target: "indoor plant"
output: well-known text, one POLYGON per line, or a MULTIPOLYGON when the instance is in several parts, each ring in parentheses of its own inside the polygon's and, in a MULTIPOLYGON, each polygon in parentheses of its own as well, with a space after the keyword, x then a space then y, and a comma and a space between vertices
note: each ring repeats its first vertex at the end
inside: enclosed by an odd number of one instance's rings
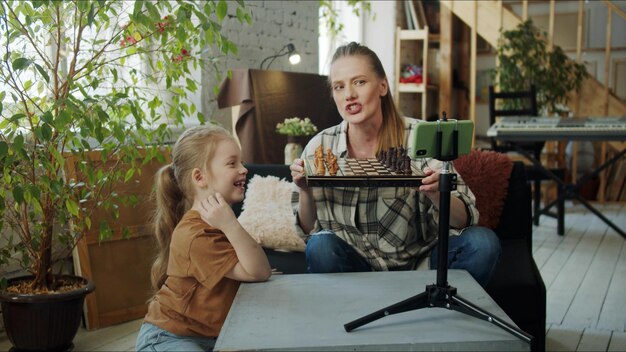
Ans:
POLYGON ((276 128, 276 132, 287 136, 287 142, 284 150, 285 164, 291 164, 293 160, 301 156, 303 149, 301 144, 298 138, 315 134, 317 132, 317 128, 308 117, 302 119, 298 117, 291 118, 287 118, 282 122, 277 124, 276 128))
POLYGON ((587 74, 585 66, 570 59, 559 46, 553 45, 552 51, 549 49, 545 39, 545 34, 532 24, 532 19, 521 23, 514 29, 502 32, 498 43, 497 54, 498 66, 492 73, 501 91, 528 91, 531 85, 535 85, 537 92, 537 102, 539 110, 544 114, 548 115, 558 113, 566 107, 569 101, 569 92, 574 91, 578 92, 587 74))
MULTIPOLYGON (((14 262, 31 276, 8 282, 3 272, 0 287, 7 334, 18 349, 67 348, 68 341, 55 341, 52 346, 32 345, 45 341, 36 334, 25 338, 26 346, 18 346, 11 335, 13 321, 7 321, 5 302, 18 300, 25 295, 25 302, 46 295, 59 302, 64 282, 75 278, 67 276, 62 281, 53 267, 56 261, 67 257, 88 228, 99 228, 101 238, 112 234, 106 223, 92 224, 92 212, 107 209, 115 220, 120 204, 133 203, 133 195, 123 197, 109 190, 112 184, 131 180, 134 174, 141 172, 141 166, 154 158, 164 159, 161 146, 172 138, 171 127, 182 125, 183 117, 194 116, 202 123, 205 119, 185 97, 186 93, 195 91, 199 87, 191 69, 212 61, 236 51, 236 46, 221 33, 221 22, 228 15, 229 5, 224 1, 28 1, 0 0, 0 7, 0 188, 0 264, 4 268, 14 262), (65 174, 71 166, 76 168, 74 175, 65 174), (94 151, 98 151, 98 160, 91 159, 94 151), (218 55, 208 57, 211 50, 218 55)), ((230 4, 240 22, 251 21, 243 2, 230 4)), ((76 322, 69 344, 79 326, 76 322)), ((82 288, 83 296, 93 288, 82 288)), ((36 321, 47 315, 39 312, 36 321)), ((76 278, 79 287, 85 279, 76 278)))

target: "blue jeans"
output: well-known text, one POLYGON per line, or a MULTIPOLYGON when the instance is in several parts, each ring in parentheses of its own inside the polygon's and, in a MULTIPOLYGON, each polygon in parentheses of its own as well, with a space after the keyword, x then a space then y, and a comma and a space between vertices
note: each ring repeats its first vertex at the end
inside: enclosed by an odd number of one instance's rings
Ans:
MULTIPOLYGON (((496 234, 491 230, 484 227, 473 226, 467 228, 458 236, 450 236, 448 243, 448 269, 465 269, 472 275, 481 286, 485 287, 490 279, 501 252, 500 242, 496 234)), ((353 272, 372 271, 371 267, 364 258, 359 255, 351 246, 330 231, 323 230, 310 237, 307 243, 305 252, 308 271, 312 273, 353 272)), ((437 266, 437 245, 431 252, 430 268, 435 270, 437 266)))
POLYGON ((179 336, 171 333, 152 324, 144 322, 141 327, 137 337, 135 351, 196 351, 200 352, 205 351, 212 351, 217 338, 199 337, 179 336))
MULTIPOLYGON (((490 280, 501 253, 501 248, 499 239, 495 233, 489 228, 476 226, 472 226, 463 230, 459 236, 449 236, 447 263, 449 269, 466 269, 471 275, 482 287, 486 287, 490 280)), ((436 269, 438 265, 438 244, 431 250, 430 269, 436 269)))

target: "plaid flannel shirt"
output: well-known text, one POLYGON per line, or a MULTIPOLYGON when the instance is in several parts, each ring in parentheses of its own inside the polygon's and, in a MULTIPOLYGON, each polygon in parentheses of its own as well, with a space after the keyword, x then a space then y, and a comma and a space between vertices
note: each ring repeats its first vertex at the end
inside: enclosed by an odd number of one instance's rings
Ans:
MULTIPOLYGON (((438 211, 427 197, 412 187, 312 187, 317 213, 317 220, 311 233, 304 233, 298 224, 297 228, 302 238, 306 241, 312 235, 322 230, 330 230, 353 247, 362 255, 375 270, 388 270, 415 267, 418 259, 425 257, 436 243, 438 232, 438 211)), ((347 145, 346 140, 347 124, 344 120, 341 124, 325 129, 312 138, 303 151, 302 158, 314 155, 315 148, 322 144, 325 153, 328 147, 340 158, 347 157, 347 145)), ((475 205, 475 197, 458 174, 457 189, 451 192, 451 197, 457 197, 463 201, 468 212, 470 226, 477 223, 479 215, 475 205)), ((415 137, 415 125, 422 121, 406 117, 406 144, 411 154, 411 142, 415 137)), ((428 158, 418 159, 422 169, 427 166, 435 170, 440 169, 442 165, 440 161, 428 158)), ((292 196, 292 203, 297 223, 299 193, 296 188, 292 196)), ((450 229, 450 235, 458 235, 460 230, 450 229)), ((452 166, 452 172, 456 172, 452 166)))

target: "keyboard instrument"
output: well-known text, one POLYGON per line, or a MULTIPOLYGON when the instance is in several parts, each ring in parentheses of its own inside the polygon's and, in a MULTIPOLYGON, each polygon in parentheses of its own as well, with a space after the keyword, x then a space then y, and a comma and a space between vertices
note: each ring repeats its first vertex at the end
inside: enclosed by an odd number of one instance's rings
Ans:
POLYGON ((504 117, 488 129, 487 136, 502 140, 519 141, 573 140, 584 140, 591 141, 595 140, 606 141, 626 141, 626 117, 594 117, 577 119, 569 118, 531 117, 504 117))

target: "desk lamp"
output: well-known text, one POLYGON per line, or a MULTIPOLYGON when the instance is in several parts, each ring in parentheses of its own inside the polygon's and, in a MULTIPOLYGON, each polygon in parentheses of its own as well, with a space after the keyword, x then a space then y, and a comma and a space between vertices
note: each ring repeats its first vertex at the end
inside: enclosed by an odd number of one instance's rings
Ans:
POLYGON ((282 56, 289 55, 289 60, 292 65, 297 65, 300 61, 300 55, 296 52, 295 47, 292 43, 289 43, 283 47, 275 54, 264 59, 263 60, 260 65, 260 69, 268 69, 275 59, 282 56), (270 60, 264 68, 264 64, 269 60, 270 60))

